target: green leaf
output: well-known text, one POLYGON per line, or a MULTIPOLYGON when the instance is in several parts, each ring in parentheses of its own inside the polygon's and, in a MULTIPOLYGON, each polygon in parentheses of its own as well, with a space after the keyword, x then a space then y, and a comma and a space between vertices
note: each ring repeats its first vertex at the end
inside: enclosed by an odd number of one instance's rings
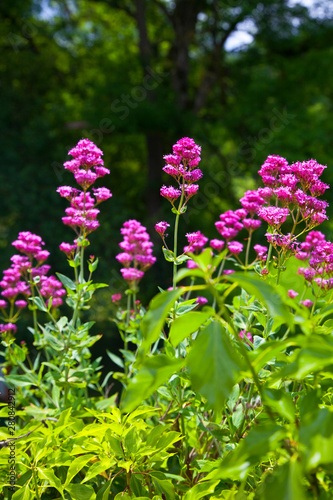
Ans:
POLYGON ((129 412, 133 410, 153 393, 159 386, 168 381, 170 377, 182 367, 184 363, 184 359, 179 359, 171 360, 168 356, 160 354, 153 357, 147 358, 137 373, 130 382, 125 392, 124 398, 122 400, 122 408, 125 412, 129 412))
POLYGON ((155 485, 156 492, 162 494, 166 498, 168 498, 168 500, 174 500, 175 498, 174 488, 173 483, 165 478, 164 474, 157 472, 151 472, 150 475, 155 485))
POLYGON ((124 368, 124 363, 122 359, 114 354, 107 350, 106 349, 107 354, 114 364, 115 364, 121 368, 124 368))
POLYGON ((332 448, 333 446, 333 436, 332 432, 333 426, 333 413, 326 408, 317 409, 316 415, 305 426, 302 421, 299 435, 299 439, 304 451, 305 462, 307 470, 315 469, 317 467, 322 464, 332 464, 333 460, 332 448))
POLYGON ((235 273, 232 275, 228 275, 226 279, 229 281, 236 283, 243 288, 249 293, 253 295, 261 302, 265 304, 271 317, 276 318, 282 318, 289 327, 293 330, 294 328, 294 324, 293 317, 282 295, 278 290, 278 289, 252 274, 248 273, 235 273))
POLYGON ((94 458, 94 455, 90 454, 86 455, 80 456, 74 459, 67 472, 67 475, 66 480, 64 486, 67 486, 71 481, 76 474, 93 458, 94 458))
POLYGON ((290 461, 273 471, 273 473, 266 478, 263 487, 262 500, 306 500, 307 498, 305 491, 302 485, 302 479, 301 466, 297 459, 297 455, 290 460, 290 461))
POLYGON ((252 429, 247 436, 243 439, 235 450, 233 450, 223 459, 218 468, 208 474, 207 479, 226 479, 243 480, 246 476, 250 467, 264 460, 265 457, 268 452, 277 448, 280 442, 286 435, 286 431, 281 427, 277 425, 268 425, 252 429))
POLYGON ((69 278, 62 274, 57 272, 56 275, 57 275, 59 279, 65 287, 70 289, 71 290, 76 291, 77 287, 77 285, 69 278))
POLYGON ((170 340, 171 344, 175 347, 187 337, 199 329, 199 328, 211 315, 209 311, 208 313, 202 312, 196 312, 194 311, 178 317, 172 323, 169 335, 170 340))
POLYGON ((14 500, 29 500, 33 497, 31 497, 30 486, 30 479, 24 486, 16 491, 15 492, 12 496, 11 499, 14 500))
POLYGON ((96 495, 92 486, 81 484, 74 483, 69 485, 65 488, 70 494, 72 500, 94 500, 96 499, 96 495))
POLYGON ((48 482, 49 486, 56 488, 61 494, 63 493, 63 489, 62 484, 59 478, 56 477, 54 472, 53 469, 47 468, 49 469, 37 467, 38 475, 40 479, 45 480, 48 482))
POLYGON ((47 309, 45 305, 40 297, 29 297, 29 299, 37 308, 39 310, 43 312, 47 312, 47 309))
POLYGON ((153 342, 155 342, 159 337, 166 318, 169 312, 178 298, 182 295, 183 291, 180 289, 163 292, 153 298, 149 305, 149 309, 141 322, 141 329, 144 339, 142 345, 143 349, 147 350, 153 342))
POLYGON ((280 416, 286 419, 290 422, 295 422, 295 406, 293 402, 292 398, 290 394, 282 390, 270 389, 264 389, 264 401, 272 410, 277 412, 280 416))
POLYGON ((187 364, 190 376, 194 389, 200 392, 208 400, 209 404, 217 409, 222 409, 231 392, 241 375, 240 373, 244 368, 243 360, 236 348, 231 342, 225 330, 218 321, 214 321, 203 329, 197 338, 187 358, 187 364))
POLYGON ((84 483, 88 481, 97 475, 107 470, 111 467, 115 465, 115 461, 109 458, 103 458, 102 460, 95 463, 90 467, 82 483, 84 483))
POLYGON ((208 481, 204 481, 197 484, 188 491, 187 492, 184 498, 184 500, 198 500, 205 496, 210 497, 212 493, 214 493, 215 487, 219 484, 219 480, 215 481, 212 480, 208 481))
POLYGON ((174 262, 174 253, 171 251, 167 249, 163 246, 162 249, 165 259, 166 260, 169 262, 174 262))

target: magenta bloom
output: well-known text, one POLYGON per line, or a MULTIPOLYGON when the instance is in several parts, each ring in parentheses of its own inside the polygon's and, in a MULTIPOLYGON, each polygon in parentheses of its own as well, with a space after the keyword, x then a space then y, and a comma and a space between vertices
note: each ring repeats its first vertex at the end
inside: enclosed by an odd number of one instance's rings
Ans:
POLYGON ((111 297, 112 302, 115 303, 120 301, 122 297, 123 296, 119 293, 115 294, 114 293, 111 297))
POLYGON ((161 186, 160 194, 172 204, 183 194, 185 195, 184 206, 192 196, 196 194, 199 188, 199 187, 196 183, 203 175, 201 170, 196 168, 200 161, 200 154, 201 150, 200 146, 196 145, 193 139, 185 137, 179 140, 173 147, 173 154, 165 155, 164 157, 166 164, 162 170, 175 179, 178 185, 177 189, 171 186, 161 186))
POLYGON ((203 305, 207 303, 208 303, 208 301, 205 297, 199 296, 198 296, 196 300, 196 303, 200 304, 198 305, 203 305))
POLYGON ((265 201, 261 196, 258 191, 246 191, 244 195, 240 200, 240 202, 243 208, 251 214, 252 216, 257 213, 259 209, 265 202, 265 201))
POLYGON ((291 289, 287 291, 287 293, 290 298, 294 298, 299 295, 298 294, 296 291, 295 291, 291 289))
POLYGON ((239 242, 235 241, 230 241, 232 242, 228 242, 228 247, 230 252, 234 255, 239 255, 243 250, 243 244, 239 242))
POLYGON ((167 227, 170 227, 170 223, 169 225, 166 221, 161 221, 155 225, 155 229, 158 234, 163 238, 163 237, 167 237, 167 234, 165 234, 167 227))
POLYGON ((220 221, 216 222, 215 225, 218 231, 226 240, 230 240, 236 237, 240 230, 244 227, 241 221, 246 215, 247 213, 245 209, 240 209, 235 211, 229 210, 224 213, 220 215, 220 221))
POLYGON ((204 247, 208 240, 200 231, 196 232, 192 233, 188 233, 187 232, 186 237, 188 241, 188 246, 184 247, 184 252, 186 253, 190 252, 194 253, 199 251, 204 247))
POLYGON ((289 210, 286 208, 282 208, 270 206, 268 207, 263 207, 258 210, 258 216, 262 218, 264 220, 270 225, 276 227, 280 226, 286 219, 289 214, 289 210))
POLYGON ((21 300, 17 300, 16 302, 15 300, 15 305, 18 309, 22 309, 26 308, 28 304, 27 301, 21 300))
POLYGON ((306 300, 299 302, 303 305, 308 308, 310 308, 313 304, 313 302, 311 300, 307 299, 306 300))
MULTIPOLYGON (((97 179, 111 172, 103 166, 104 163, 101 157, 104 153, 93 143, 87 139, 82 139, 78 143, 68 154, 72 155, 74 159, 63 164, 65 168, 73 173, 75 179, 82 190, 72 188, 69 186, 61 186, 56 190, 59 194, 69 200, 71 206, 66 209, 66 216, 62 218, 63 223, 73 229, 79 237, 85 237, 100 226, 97 217, 99 211, 95 207, 100 203, 112 197, 110 190, 104 187, 93 189, 95 198, 91 194, 88 189, 97 179)), ((73 248, 62 243, 60 248, 68 257, 72 256, 73 248)))
POLYGON ((134 268, 124 268, 120 270, 125 281, 130 282, 134 282, 139 280, 144 276, 144 272, 134 268))
POLYGON ((145 227, 141 225, 138 221, 133 219, 126 221, 121 229, 121 233, 124 237, 122 242, 119 245, 123 251, 116 256, 117 259, 124 267, 121 272, 125 280, 131 283, 134 281, 140 280, 143 276, 145 271, 149 269, 156 261, 156 257, 152 256, 152 249, 153 245, 147 232, 145 227))
POLYGON ((249 231, 253 231, 259 228, 261 224, 261 221, 257 219, 243 219, 242 223, 243 223, 245 229, 246 229, 249 231))
POLYGON ((257 254, 257 255, 260 260, 265 260, 267 256, 268 247, 264 246, 257 244, 258 245, 254 245, 254 249, 257 254))
POLYGON ((214 240, 210 240, 210 246, 219 252, 221 252, 225 245, 225 242, 223 240, 213 239, 214 240))
POLYGON ((17 330, 17 326, 15 324, 11 323, 6 323, 8 324, 0 324, 0 333, 11 332, 15 333, 17 330))
POLYGON ((181 196, 181 191, 171 186, 167 187, 168 186, 162 186, 162 189, 161 187, 160 192, 161 196, 162 196, 172 203, 174 203, 175 200, 181 196))
POLYGON ((252 343, 253 343, 253 338, 250 332, 246 332, 245 330, 241 330, 239 333, 239 337, 242 339, 246 338, 247 339, 252 343))

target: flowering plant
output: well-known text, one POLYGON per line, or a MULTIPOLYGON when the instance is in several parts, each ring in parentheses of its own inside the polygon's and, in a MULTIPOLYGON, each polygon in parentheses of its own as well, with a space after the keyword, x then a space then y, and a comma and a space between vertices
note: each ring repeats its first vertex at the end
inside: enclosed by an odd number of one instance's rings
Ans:
MULTIPOLYGON (((112 196, 107 188, 90 189, 96 180, 110 172, 103 164, 102 151, 85 138, 69 152, 74 158, 64 164, 81 188, 62 186, 57 190, 70 204, 62 221, 77 233, 73 243, 60 243, 60 250, 65 253, 74 276, 50 275, 42 238, 25 230, 12 245, 21 253, 13 256, 11 267, 4 272, 0 304, 4 380, 16 397, 17 419, 14 437, 7 426, 1 429, 0 464, 8 464, 8 449, 16 448, 17 458, 13 469, 1 471, 0 484, 8 498, 45 500, 59 498, 181 500, 243 498, 266 500, 328 498, 332 487, 332 383, 333 245, 317 227, 326 219, 327 202, 319 199, 329 187, 320 178, 325 168, 314 160, 290 164, 280 156, 269 156, 258 172, 265 186, 243 194, 239 208, 222 213, 207 237, 200 231, 186 233, 187 244, 179 255, 178 240, 182 216, 191 204, 191 198, 197 194, 202 171, 198 168, 201 149, 192 138, 182 138, 175 144, 163 170, 176 181, 177 186, 162 186, 160 195, 170 202, 175 224, 159 221, 154 227, 162 239, 165 259, 172 264, 172 287, 159 291, 146 308, 138 298, 146 274, 156 260, 148 231, 137 219, 126 220, 121 229, 120 253, 116 256, 125 286, 126 306, 121 293, 111 289, 114 317, 124 344, 120 352, 106 351, 119 371, 110 371, 102 381, 100 359, 92 360, 90 348, 100 337, 89 334, 93 322, 84 322, 84 314, 96 289, 107 285, 91 280, 99 261, 92 256, 85 262, 89 234, 99 227, 97 206, 112 196), (16 338, 21 310, 30 309, 34 320, 28 330, 32 343, 17 344, 16 338), (122 388, 118 393, 110 395, 112 379, 120 381, 122 388), (60 312, 64 300, 72 312, 69 318, 60 312), (253 240, 265 224, 264 239, 253 240)), ((0 416, 12 418, 5 403, 0 416)))

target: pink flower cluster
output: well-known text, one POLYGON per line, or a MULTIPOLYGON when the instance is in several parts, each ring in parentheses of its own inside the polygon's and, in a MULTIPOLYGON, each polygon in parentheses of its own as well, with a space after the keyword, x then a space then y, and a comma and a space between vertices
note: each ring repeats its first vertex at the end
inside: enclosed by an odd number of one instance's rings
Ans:
POLYGON ((160 193, 166 199, 173 205, 176 200, 183 195, 184 199, 184 206, 191 197, 197 193, 199 187, 196 183, 203 175, 201 170, 196 168, 201 160, 200 155, 201 151, 201 147, 195 144, 193 139, 186 137, 179 140, 173 147, 173 153, 165 156, 164 157, 166 164, 163 170, 177 181, 178 186, 176 189, 172 186, 162 186, 160 193))
POLYGON ((329 186, 321 181, 320 177, 326 167, 320 164, 315 160, 311 160, 300 162, 299 161, 289 165, 286 159, 279 156, 271 155, 266 160, 259 171, 259 175, 261 175, 265 188, 258 190, 259 194, 268 201, 273 198, 280 202, 283 208, 274 207, 275 211, 270 207, 270 212, 265 211, 259 212, 259 216, 271 225, 280 226, 285 220, 287 215, 295 209, 299 211, 301 217, 300 220, 306 223, 307 228, 311 229, 327 219, 326 210, 328 203, 317 199, 317 197, 323 195, 329 186))
POLYGON ((298 274, 303 275, 306 281, 310 283, 315 282, 322 290, 326 291, 333 288, 333 243, 326 241, 325 235, 319 231, 310 231, 306 237, 305 242, 301 243, 295 257, 301 260, 309 260, 309 267, 300 267, 298 270, 298 274))
POLYGON ((143 276, 145 271, 149 269, 156 261, 156 257, 152 256, 152 249, 153 245, 147 232, 145 227, 140 224, 137 220, 128 220, 122 226, 121 233, 124 237, 122 242, 119 245, 123 252, 118 254, 116 257, 119 262, 124 266, 121 270, 122 276, 130 285, 134 283, 135 285, 143 276))
MULTIPOLYGON (((70 206, 65 210, 66 216, 62 218, 63 223, 73 228, 77 235, 85 237, 100 226, 97 217, 100 210, 96 208, 98 204, 110 198, 112 195, 109 189, 104 187, 93 189, 93 195, 88 190, 90 187, 98 178, 110 173, 109 169, 103 167, 104 163, 101 157, 103 153, 94 143, 87 139, 81 139, 74 148, 69 151, 69 154, 73 156, 73 159, 64 163, 65 168, 73 173, 76 181, 83 190, 75 189, 69 186, 61 186, 56 191, 70 202, 70 206)), ((74 244, 62 243, 59 248, 69 257, 72 257, 77 246, 77 240, 74 240, 74 244)))
MULTIPOLYGON (((36 285, 40 293, 45 300, 47 304, 52 296, 52 307, 58 307, 63 303, 62 298, 66 293, 61 284, 54 276, 47 276, 51 266, 44 264, 49 255, 49 251, 43 250, 44 243, 41 237, 30 232, 20 232, 17 239, 12 244, 22 255, 15 254, 10 259, 12 263, 9 269, 3 271, 3 277, 0 283, 2 290, 1 295, 5 298, 0 300, 0 308, 6 319, 10 320, 13 316, 14 306, 18 311, 27 307, 28 303, 26 299, 31 295, 31 285, 28 283, 33 279, 38 277, 39 279, 36 285), (6 316, 6 310, 10 306, 11 313, 6 316), (24 298, 17 298, 22 295, 24 298)), ((0 325, 1 331, 14 330, 17 328, 8 328, 9 323, 6 325, 0 325)))

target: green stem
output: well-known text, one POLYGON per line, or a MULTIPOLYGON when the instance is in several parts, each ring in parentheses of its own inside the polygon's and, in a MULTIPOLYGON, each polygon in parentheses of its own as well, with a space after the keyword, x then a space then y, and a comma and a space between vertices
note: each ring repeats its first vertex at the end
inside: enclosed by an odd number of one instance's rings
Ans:
POLYGON ((38 500, 40 500, 40 496, 39 495, 37 479, 36 474, 35 468, 33 465, 33 475, 35 488, 36 498, 38 500))
POLYGON ((271 258, 272 251, 273 247, 271 243, 270 243, 267 257, 266 262, 266 267, 269 271, 269 266, 271 258))
POLYGON ((252 230, 250 230, 249 235, 247 242, 246 254, 245 261, 245 266, 247 269, 248 265, 249 255, 250 248, 252 237, 252 230))
POLYGON ((184 185, 182 188, 182 192, 180 200, 177 211, 174 230, 174 252, 173 273, 173 290, 175 290, 176 286, 176 279, 177 266, 175 261, 177 257, 178 234, 178 230, 180 214, 180 211, 182 207, 184 196, 184 185))

